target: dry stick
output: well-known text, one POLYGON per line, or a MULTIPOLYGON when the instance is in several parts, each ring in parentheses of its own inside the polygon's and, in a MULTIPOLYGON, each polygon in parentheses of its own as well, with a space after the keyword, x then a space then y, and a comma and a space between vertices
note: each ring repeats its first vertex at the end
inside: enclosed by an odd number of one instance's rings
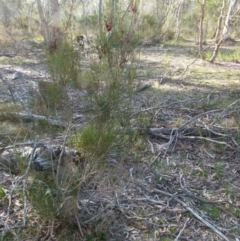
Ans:
MULTIPOLYGON (((163 135, 165 139, 166 138, 170 140, 166 143, 162 145, 162 148, 165 148, 166 146, 165 154, 167 153, 168 149, 174 140, 174 136, 173 134, 174 128, 171 132, 170 137, 169 135, 169 139, 167 136, 163 135)), ((156 161, 159 157, 161 153, 161 149, 158 154, 156 156, 151 162, 149 165, 152 166, 156 161)))
POLYGON ((180 127, 178 130, 179 131, 181 131, 183 128, 184 127, 193 121, 202 116, 210 113, 214 113, 217 112, 222 111, 222 109, 218 109, 216 110, 212 110, 205 112, 202 113, 197 115, 198 116, 196 116, 192 118, 186 122, 181 126, 180 127))
POLYGON ((84 240, 84 236, 83 233, 79 220, 77 216, 77 214, 75 214, 75 218, 77 222, 78 227, 80 235, 81 235, 81 238, 79 239, 84 240))
POLYGON ((153 192, 154 192, 166 195, 172 198, 182 205, 185 209, 186 209, 194 216, 200 221, 205 224, 205 225, 211 229, 216 233, 222 238, 227 241, 230 241, 226 236, 210 223, 206 220, 204 219, 195 211, 184 202, 182 201, 178 198, 171 194, 167 192, 156 189, 154 189, 153 192))
MULTIPOLYGON (((239 104, 240 100, 240 99, 235 100, 234 102, 227 106, 228 107, 221 112, 223 113, 220 113, 220 114, 217 119, 218 119, 224 116, 231 107, 237 104, 239 104)), ((215 121, 210 125, 214 125, 216 123, 216 119, 215 121)))
POLYGON ((67 141, 68 133, 70 130, 70 126, 71 128, 70 122, 67 128, 65 136, 63 142, 63 146, 62 150, 58 159, 57 165, 57 169, 56 176, 54 173, 54 168, 52 168, 53 174, 54 178, 55 176, 55 181, 56 185, 57 186, 59 190, 64 191, 65 191, 64 189, 60 187, 59 183, 59 179, 60 169, 61 163, 65 150, 65 146, 67 141))
MULTIPOLYGON (((239 102, 240 102, 240 99, 239 99, 230 104, 223 112, 222 110, 222 109, 213 110, 202 113, 192 118, 186 122, 180 127, 178 129, 174 129, 172 130, 177 130, 177 134, 178 133, 187 125, 201 116, 205 115, 206 114, 222 111, 222 113, 219 115, 220 117, 227 112, 228 109, 239 102)), ((222 142, 218 141, 205 137, 198 136, 200 137, 192 136, 184 136, 180 135, 182 136, 177 136, 178 139, 199 139, 208 141, 219 144, 225 145, 232 149, 234 148, 225 142, 222 142)), ((207 129, 208 130, 214 134, 221 136, 228 137, 232 140, 235 146, 239 146, 234 139, 226 135, 219 133, 219 134, 213 130, 207 129)), ((155 134, 154 131, 151 132, 155 135, 155 136, 159 136, 165 139, 171 139, 172 134, 171 132, 170 138, 168 135, 160 134, 162 133, 155 134)), ((149 130, 151 131, 151 129, 149 130)), ((153 130, 153 127, 152 129, 153 130)))
POLYGON ((186 222, 185 222, 183 227, 180 231, 176 238, 175 237, 174 241, 178 241, 187 224, 189 220, 189 218, 187 218, 186 222))
MULTIPOLYGON (((48 117, 43 116, 30 113, 27 114, 23 113, 10 113, 12 112, 4 113, 4 112, 0 114, 7 116, 11 116, 11 115, 24 120, 42 121, 46 122, 51 125, 58 127, 66 127, 66 123, 62 122, 63 121, 53 119, 48 117)), ((80 124, 72 124, 71 127, 74 128, 80 128, 83 126, 80 124)))
POLYGON ((26 192, 27 188, 26 184, 26 180, 24 178, 23 183, 23 191, 24 205, 24 214, 23 225, 25 226, 27 223, 27 199, 26 192))
POLYGON ((197 136, 179 136, 178 139, 197 139, 204 140, 215 143, 222 145, 224 145, 232 149, 234 149, 234 148, 225 142, 217 141, 213 139, 205 137, 197 136))
MULTIPOLYGON (((213 110, 207 111, 198 115, 197 115, 184 123, 184 124, 177 129, 174 129, 171 131, 177 130, 177 133, 178 133, 187 125, 201 116, 211 113, 222 111, 222 109, 217 109, 219 110, 213 110)), ((153 134, 157 136, 159 136, 166 139, 169 139, 169 142, 167 143, 170 147, 170 145, 174 140, 175 139, 182 138, 180 139, 187 138, 192 139, 194 138, 189 136, 187 137, 181 136, 181 137, 177 134, 175 133, 173 136, 173 133, 171 133, 170 137, 166 135, 164 135, 160 133, 156 134, 152 131, 153 134)), ((214 140, 207 138, 202 137, 198 137, 198 139, 203 139, 206 140, 220 144, 223 144, 228 146, 232 148, 232 147, 227 144, 228 143, 222 142, 218 142, 214 140)), ((154 158, 155 159, 151 162, 153 163, 157 160, 154 158)), ((193 137, 196 139, 197 139, 195 136, 193 137)), ((151 132, 151 129, 150 130, 151 132)))
POLYGON ((43 116, 30 113, 24 114, 26 113, 19 113, 9 112, 7 113, 3 112, 2 115, 9 116, 14 116, 18 118, 20 118, 24 120, 29 120, 40 121, 44 121, 52 125, 54 125, 60 127, 65 127, 65 123, 62 122, 58 120, 56 120, 43 116))

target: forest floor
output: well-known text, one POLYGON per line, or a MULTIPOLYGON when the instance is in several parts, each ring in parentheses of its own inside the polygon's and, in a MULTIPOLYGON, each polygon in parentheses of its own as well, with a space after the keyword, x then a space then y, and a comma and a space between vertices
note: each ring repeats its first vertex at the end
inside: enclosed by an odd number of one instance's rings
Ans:
MULTIPOLYGON (((136 93, 136 111, 147 113, 152 119, 146 136, 132 146, 134 155, 120 160, 115 156, 115 162, 104 170, 104 175, 99 175, 98 189, 86 184, 79 196, 82 207, 77 211, 81 213, 86 208, 91 215, 87 220, 80 220, 76 223, 75 216, 69 218, 72 222, 71 231, 58 220, 39 217, 35 209, 27 199, 23 178, 17 173, 7 171, 5 161, 1 157, 0 187, 7 195, 0 201, 0 224, 1 240, 69 240, 71 234, 71 240, 127 240, 153 240, 169 241, 186 240, 206 241, 215 240, 240 240, 240 77, 240 59, 234 62, 218 60, 213 64, 196 58, 198 47, 190 43, 144 45, 138 53, 136 79, 137 86, 146 86, 136 93), (107 174, 119 179, 114 186, 107 174), (198 133, 187 133, 192 128, 197 129, 198 133), (100 231, 107 227, 108 233, 103 235, 100 231), (99 226, 93 231, 92 226, 99 226)), ((38 81, 49 79, 42 50, 35 43, 29 43, 28 51, 17 54, 11 49, 6 49, 0 53, 0 72, 3 77, 26 103, 33 97, 28 93, 35 93, 38 81), (12 80, 12 74, 17 71, 23 73, 21 78, 12 80)), ((17 112, 20 104, 12 105, 12 94, 4 82, 0 80, 0 154, 9 149, 18 147, 17 143, 33 142, 37 134, 40 140, 46 144, 59 144, 64 139, 60 132, 49 133, 40 131, 41 127, 36 128, 28 122, 12 120, 6 117, 5 112, 17 112)), ((240 47, 235 46, 222 46, 222 55, 231 52, 240 47)), ((90 59, 84 58, 82 63, 86 65, 90 59)))

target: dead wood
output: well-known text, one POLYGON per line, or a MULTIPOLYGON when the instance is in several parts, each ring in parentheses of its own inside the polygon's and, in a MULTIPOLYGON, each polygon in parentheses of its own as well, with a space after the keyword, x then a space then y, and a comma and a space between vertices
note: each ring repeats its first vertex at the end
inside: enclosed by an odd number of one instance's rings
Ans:
POLYGON ((202 128, 181 128, 181 130, 178 128, 167 128, 161 127, 163 128, 150 128, 150 134, 154 136, 164 135, 165 136, 176 135, 174 134, 178 133, 178 135, 187 136, 195 136, 212 137, 216 137, 220 136, 216 133, 213 133, 211 130, 202 128))
MULTIPOLYGON (((62 120, 57 120, 50 117, 43 116, 34 114, 17 113, 11 112, 2 112, 1 115, 5 119, 19 119, 25 121, 43 121, 50 125, 58 127, 62 127, 67 128, 65 127, 69 126, 69 123, 61 121, 62 120)), ((74 128, 81 128, 82 125, 80 124, 72 124, 71 127, 74 128)))

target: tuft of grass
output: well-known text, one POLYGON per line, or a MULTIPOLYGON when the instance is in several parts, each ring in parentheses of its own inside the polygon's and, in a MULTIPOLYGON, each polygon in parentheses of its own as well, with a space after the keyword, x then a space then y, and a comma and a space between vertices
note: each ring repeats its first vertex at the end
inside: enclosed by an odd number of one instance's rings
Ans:
POLYGON ((33 181, 29 184, 27 192, 29 200, 30 200, 32 204, 34 209, 37 211, 40 216, 45 218, 47 220, 54 220, 57 215, 58 205, 59 204, 56 199, 55 195, 57 195, 57 189, 53 181, 49 181, 45 176, 45 173, 41 174, 43 175, 39 175, 35 176, 33 181))
POLYGON ((215 166, 215 176, 218 180, 221 179, 222 174, 223 170, 223 164, 221 163, 217 163, 215 166))
POLYGON ((163 241, 173 241, 174 239, 167 235, 161 235, 160 240, 163 241))
POLYGON ((219 208, 214 205, 209 205, 208 207, 208 211, 209 215, 215 219, 217 219, 221 216, 221 212, 219 208))
POLYGON ((15 239, 16 238, 14 234, 14 233, 9 230, 4 231, 2 232, 0 238, 1 236, 1 240, 6 241, 11 241, 15 239))
POLYGON ((173 126, 178 127, 182 126, 184 122, 183 118, 179 117, 173 122, 173 126))
POLYGON ((203 203, 201 203, 201 206, 200 204, 199 209, 203 211, 208 212, 208 213, 212 218, 217 219, 221 216, 221 210, 217 207, 215 205, 211 205, 203 203))
POLYGON ((235 209, 233 213, 235 216, 235 217, 240 218, 240 208, 235 208, 235 209))
POLYGON ((106 241, 107 239, 106 240, 106 235, 104 233, 100 232, 98 233, 97 233, 89 235, 86 236, 86 241, 96 241, 94 240, 101 241, 106 241))

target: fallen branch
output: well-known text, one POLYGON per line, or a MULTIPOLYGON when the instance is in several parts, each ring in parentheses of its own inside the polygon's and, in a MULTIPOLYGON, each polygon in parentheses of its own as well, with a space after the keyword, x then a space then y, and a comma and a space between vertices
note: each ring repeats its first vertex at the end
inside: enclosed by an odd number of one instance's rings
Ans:
POLYGON ((240 103, 240 99, 238 99, 236 100, 229 105, 228 105, 226 109, 225 109, 218 115, 216 119, 212 124, 212 125, 216 123, 216 121, 220 119, 225 115, 226 115, 229 110, 234 106, 237 105, 239 108, 240 103))
MULTIPOLYGON (((13 118, 25 120, 30 121, 43 121, 51 125, 59 127, 63 127, 66 128, 69 124, 59 120, 55 120, 55 119, 44 116, 34 114, 30 113, 29 114, 21 113, 7 112, 3 112, 0 114, 6 118, 13 118)), ((71 127, 74 128, 80 128, 83 126, 80 124, 72 124, 71 127)))
POLYGON ((187 224, 189 220, 189 218, 187 218, 186 223, 185 221, 184 225, 177 236, 174 240, 174 241, 178 241, 187 224))
POLYGON ((190 207, 184 202, 178 198, 174 195, 164 191, 162 191, 158 189, 154 189, 153 192, 163 194, 168 196, 172 198, 179 203, 186 209, 195 217, 204 224, 212 230, 222 238, 227 241, 230 241, 226 236, 215 227, 209 222, 201 217, 199 214, 190 207))

